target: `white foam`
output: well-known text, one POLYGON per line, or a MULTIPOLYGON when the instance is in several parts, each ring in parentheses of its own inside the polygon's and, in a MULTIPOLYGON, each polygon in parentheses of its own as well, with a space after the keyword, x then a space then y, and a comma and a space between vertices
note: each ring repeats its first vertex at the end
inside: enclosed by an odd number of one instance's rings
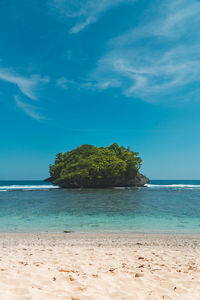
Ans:
POLYGON ((56 189, 60 188, 58 186, 50 185, 11 185, 7 186, 0 186, 0 191, 17 190, 41 190, 52 189, 56 189))
POLYGON ((158 188, 200 188, 200 185, 191 185, 179 184, 163 185, 162 185, 147 184, 144 186, 151 188, 157 187, 158 188))

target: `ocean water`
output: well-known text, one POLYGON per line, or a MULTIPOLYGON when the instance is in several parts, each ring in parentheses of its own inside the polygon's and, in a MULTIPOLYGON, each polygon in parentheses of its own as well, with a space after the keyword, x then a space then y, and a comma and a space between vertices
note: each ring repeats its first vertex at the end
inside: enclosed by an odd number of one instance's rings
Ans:
POLYGON ((138 232, 200 234, 200 181, 160 181, 152 180, 146 187, 134 188, 87 189, 61 189, 48 183, 41 181, 0 181, 0 232, 58 232, 69 231, 88 232, 92 231, 121 232, 138 232))

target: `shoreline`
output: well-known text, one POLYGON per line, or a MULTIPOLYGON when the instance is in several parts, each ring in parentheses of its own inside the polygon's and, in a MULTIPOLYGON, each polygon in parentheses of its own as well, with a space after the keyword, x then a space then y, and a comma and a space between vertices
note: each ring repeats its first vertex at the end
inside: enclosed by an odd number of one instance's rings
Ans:
POLYGON ((44 230, 33 230, 25 231, 21 230, 17 231, 0 231, 0 235, 11 234, 20 234, 34 235, 36 234, 41 235, 45 234, 50 235, 64 235, 68 234, 73 235, 86 235, 90 236, 96 235, 100 236, 103 235, 107 236, 112 235, 117 235, 121 236, 125 235, 130 236, 130 237, 135 235, 138 236, 185 236, 200 237, 200 229, 199 232, 189 231, 184 232, 180 231, 181 232, 175 231, 151 231, 141 231, 121 230, 123 231, 115 230, 91 230, 85 231, 87 230, 80 231, 82 230, 67 229, 63 229, 65 230, 60 230, 56 231, 56 230, 52 231, 44 230))
POLYGON ((18 244, 23 243, 30 243, 34 240, 38 244, 46 242, 62 243, 68 246, 72 245, 87 246, 93 245, 94 246, 100 242, 101 242, 101 246, 126 246, 128 247, 135 246, 174 247, 191 247, 200 248, 200 234, 171 234, 149 233, 111 232, 107 233, 103 232, 77 232, 55 233, 46 232, 40 233, 30 233, 22 232, 18 233, 8 232, 0 232, 0 245, 4 244, 7 242, 14 242, 18 244))

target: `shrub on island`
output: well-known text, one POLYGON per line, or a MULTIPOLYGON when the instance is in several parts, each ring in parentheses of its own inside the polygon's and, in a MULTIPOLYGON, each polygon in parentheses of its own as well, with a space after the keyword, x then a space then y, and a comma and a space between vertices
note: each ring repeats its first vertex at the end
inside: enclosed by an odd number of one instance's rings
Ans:
POLYGON ((100 188, 122 186, 142 186, 150 180, 138 172, 142 164, 142 161, 138 153, 124 147, 120 147, 116 142, 108 147, 97 147, 85 144, 71 151, 64 153, 58 153, 54 164, 50 166, 50 178, 47 180, 63 188, 100 188))

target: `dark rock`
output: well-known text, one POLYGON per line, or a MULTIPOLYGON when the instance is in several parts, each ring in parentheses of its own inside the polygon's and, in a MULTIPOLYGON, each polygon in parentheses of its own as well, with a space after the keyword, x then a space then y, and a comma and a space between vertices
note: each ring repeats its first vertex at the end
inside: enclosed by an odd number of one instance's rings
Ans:
POLYGON ((46 179, 45 181, 47 182, 51 182, 51 183, 59 186, 62 188, 101 188, 120 187, 141 187, 146 186, 144 185, 150 182, 150 181, 147 177, 139 173, 133 178, 127 181, 121 180, 117 180, 114 182, 113 183, 105 182, 102 184, 95 184, 85 185, 73 184, 69 184, 66 182, 65 182, 54 180, 51 178, 46 179))

